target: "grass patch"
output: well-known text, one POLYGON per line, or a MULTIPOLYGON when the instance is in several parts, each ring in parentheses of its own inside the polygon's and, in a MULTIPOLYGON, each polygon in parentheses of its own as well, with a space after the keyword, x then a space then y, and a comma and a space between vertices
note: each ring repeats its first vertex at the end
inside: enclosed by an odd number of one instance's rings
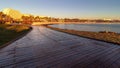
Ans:
POLYGON ((10 41, 23 34, 29 31, 30 29, 30 27, 21 25, 10 25, 0 24, 0 46, 10 41))
POLYGON ((71 34, 76 35, 82 37, 93 39, 107 42, 111 43, 118 44, 120 45, 120 34, 119 33, 109 32, 97 32, 83 31, 71 30, 67 29, 63 29, 49 26, 45 26, 48 28, 59 31, 71 34))

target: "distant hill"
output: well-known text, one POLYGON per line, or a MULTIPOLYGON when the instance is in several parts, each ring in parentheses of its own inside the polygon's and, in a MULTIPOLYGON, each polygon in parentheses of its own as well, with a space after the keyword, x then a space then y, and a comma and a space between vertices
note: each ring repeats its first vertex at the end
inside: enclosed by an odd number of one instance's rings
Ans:
POLYGON ((4 8, 2 12, 7 15, 8 15, 14 19, 21 19, 22 15, 22 13, 21 13, 17 10, 16 10, 9 8, 5 8, 5 10, 4 8))

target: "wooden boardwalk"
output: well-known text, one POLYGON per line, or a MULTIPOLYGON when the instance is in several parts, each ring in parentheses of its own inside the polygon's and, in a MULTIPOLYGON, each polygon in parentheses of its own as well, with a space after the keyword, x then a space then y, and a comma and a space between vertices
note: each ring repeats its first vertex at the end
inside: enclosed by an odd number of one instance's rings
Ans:
POLYGON ((55 31, 41 26, 34 26, 32 31, 24 37, 20 39, 6 47, 0 50, 0 68, 120 68, 120 46, 108 43, 97 41, 89 39, 83 38, 76 36, 71 35, 60 32, 55 31))

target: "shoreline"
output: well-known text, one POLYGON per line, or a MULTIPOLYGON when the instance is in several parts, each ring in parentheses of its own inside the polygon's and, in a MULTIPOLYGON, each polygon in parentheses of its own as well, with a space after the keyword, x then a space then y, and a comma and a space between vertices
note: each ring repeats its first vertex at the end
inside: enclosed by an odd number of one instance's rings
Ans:
POLYGON ((110 23, 112 22, 33 22, 32 24, 33 26, 38 25, 49 25, 62 24, 120 24, 120 22, 110 23))
POLYGON ((60 24, 120 24, 120 22, 113 23, 109 23, 108 21, 108 23, 104 22, 98 22, 100 23, 94 22, 83 22, 85 23, 77 22, 69 22, 71 23, 67 22, 64 22, 60 24))
POLYGON ((53 30, 54 30, 66 33, 73 35, 76 35, 77 36, 86 38, 96 40, 105 42, 115 44, 120 45, 120 34, 119 33, 109 32, 103 32, 105 31, 98 32, 84 31, 80 31, 67 29, 63 29, 49 26, 44 26, 53 30))

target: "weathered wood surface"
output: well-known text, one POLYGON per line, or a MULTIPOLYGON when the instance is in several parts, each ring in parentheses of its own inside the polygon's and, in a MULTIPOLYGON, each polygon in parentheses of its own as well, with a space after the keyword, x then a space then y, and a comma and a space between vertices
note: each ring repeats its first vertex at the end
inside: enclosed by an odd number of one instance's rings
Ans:
POLYGON ((0 68, 120 68, 120 46, 108 43, 92 40, 71 35, 60 32, 55 31, 41 26, 34 26, 32 31, 24 37, 18 40, 6 47, 0 50, 0 68))

